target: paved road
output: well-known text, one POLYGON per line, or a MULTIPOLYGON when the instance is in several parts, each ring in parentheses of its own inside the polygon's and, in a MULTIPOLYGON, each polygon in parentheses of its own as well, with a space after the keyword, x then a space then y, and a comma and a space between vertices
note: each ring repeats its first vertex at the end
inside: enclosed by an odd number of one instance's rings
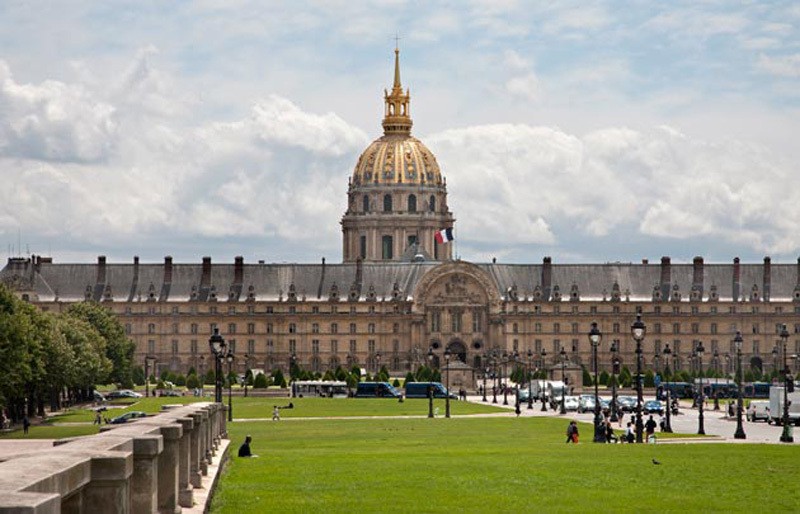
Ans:
MULTIPOLYGON (((755 422, 748 422, 743 418, 743 426, 746 436, 745 440, 734 439, 734 434, 736 430, 736 418, 728 419, 725 415, 724 410, 716 411, 705 409, 704 414, 704 428, 707 436, 718 436, 714 439, 726 442, 765 443, 784 444, 779 441, 782 431, 782 427, 770 425, 763 421, 755 422)), ((671 416, 671 424, 674 432, 678 433, 697 434, 699 422, 699 410, 690 408, 691 402, 685 400, 681 405, 679 416, 671 416)), ((583 413, 569 412, 563 416, 548 407, 548 412, 541 412, 541 403, 535 403, 533 410, 527 410, 527 404, 523 404, 521 410, 521 416, 539 416, 560 417, 566 419, 575 419, 586 422, 591 423, 593 418, 593 413, 583 413)), ((514 399, 512 395, 508 397, 509 406, 503 405, 503 397, 499 396, 497 406, 514 410, 514 399)), ((617 432, 624 429, 627 421, 631 420, 630 415, 626 413, 622 427, 614 426, 617 432)), ((793 427, 795 431, 795 444, 800 444, 800 427, 793 427)), ((481 396, 469 396, 468 400, 477 403, 484 403, 481 396)), ((487 403, 492 405, 492 399, 490 395, 487 403)), ((654 398, 645 396, 645 401, 654 398)), ((647 421, 647 416, 643 416, 643 421, 647 421)), ((655 416, 656 422, 660 418, 655 416)))

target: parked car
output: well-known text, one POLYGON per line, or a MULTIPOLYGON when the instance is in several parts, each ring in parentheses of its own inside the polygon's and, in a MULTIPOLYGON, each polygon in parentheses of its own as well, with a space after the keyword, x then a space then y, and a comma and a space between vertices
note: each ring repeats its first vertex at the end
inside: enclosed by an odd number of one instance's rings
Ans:
POLYGON ((159 396, 174 397, 180 397, 184 395, 180 392, 172 389, 166 389, 164 390, 159 390, 158 394, 159 396))
POLYGON ((131 390, 124 389, 122 390, 118 390, 109 392, 106 396, 107 399, 130 398, 141 398, 142 394, 136 392, 131 390))
POLYGON ((594 411, 595 407, 595 399, 593 395, 581 395, 579 398, 579 403, 578 412, 589 412, 594 411))
POLYGON ((633 412, 636 408, 637 402, 637 398, 632 396, 617 396, 617 403, 620 409, 624 412, 633 412))
POLYGON ((579 407, 579 398, 576 396, 566 396, 564 400, 565 410, 570 411, 577 411, 579 407))
POLYGON ((126 423, 131 420, 145 417, 148 415, 144 412, 140 411, 130 411, 114 418, 109 421, 110 424, 122 424, 126 423))
POLYGON ((652 400, 644 402, 643 407, 643 412, 647 414, 655 414, 664 415, 664 408, 662 403, 658 400, 652 400))
POLYGON ((770 402, 766 400, 752 400, 746 411, 746 420, 754 422, 758 420, 762 420, 770 422, 770 402))

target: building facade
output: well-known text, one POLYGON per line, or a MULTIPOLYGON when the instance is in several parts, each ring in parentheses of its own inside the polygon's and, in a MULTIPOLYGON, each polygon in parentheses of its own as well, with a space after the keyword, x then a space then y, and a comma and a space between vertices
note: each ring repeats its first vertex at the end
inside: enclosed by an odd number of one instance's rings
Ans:
MULTIPOLYGON (((639 311, 648 327, 642 354, 643 369, 711 369, 730 374, 735 366, 734 333, 744 334, 744 367, 770 371, 781 367, 784 355, 779 333, 782 324, 789 326, 788 354, 800 354, 800 258, 797 264, 773 264, 767 256, 762 263, 708 264, 699 256, 690 264, 673 264, 668 256, 659 263, 554 264, 548 256, 535 264, 472 263, 452 259, 452 243, 436 243, 435 232, 455 225, 447 204, 446 182, 431 151, 411 135, 410 96, 400 85, 399 55, 396 49, 394 87, 385 93, 384 135, 369 146, 358 160, 348 186, 348 207, 342 219, 343 264, 287 264, 247 263, 239 256, 231 263, 212 263, 207 256, 199 263, 175 263, 167 256, 162 263, 109 263, 101 256, 92 264, 59 264, 46 257, 11 258, 0 274, 0 280, 41 309, 58 312, 75 302, 100 301, 119 317, 129 337, 136 343, 136 361, 143 364, 146 356, 156 358, 156 369, 207 371, 212 363, 207 339, 218 327, 235 356, 235 369, 287 370, 292 362, 314 371, 357 365, 372 371, 383 365, 398 375, 428 363, 432 352, 434 366, 442 364, 445 349, 480 376, 491 363, 510 362, 536 369, 560 367, 563 354, 572 363, 590 365, 592 352, 587 334, 595 321, 604 335, 599 350, 599 369, 610 371, 612 342, 623 364, 634 370, 636 353, 629 327, 639 311), (706 350, 702 357, 694 355, 700 341, 706 350)), ((797 370, 797 358, 789 362, 797 370)))

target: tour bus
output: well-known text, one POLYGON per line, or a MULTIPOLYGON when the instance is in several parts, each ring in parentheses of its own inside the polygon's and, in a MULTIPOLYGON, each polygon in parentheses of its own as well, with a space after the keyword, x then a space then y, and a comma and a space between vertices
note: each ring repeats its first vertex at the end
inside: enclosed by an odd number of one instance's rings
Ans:
MULTIPOLYGON (((409 382, 405 384, 405 394, 406 398, 428 398, 428 388, 431 387, 434 398, 445 398, 448 394, 448 392, 444 385, 439 382, 409 382)), ((458 397, 454 394, 450 393, 449 395, 451 399, 457 399, 458 397)))
POLYGON ((735 398, 738 394, 738 387, 734 380, 725 378, 696 378, 694 382, 696 386, 703 385, 703 395, 707 398, 713 398, 718 396, 720 398, 735 398))
POLYGON ((291 389, 293 397, 313 397, 336 398, 346 398, 348 395, 347 383, 343 381, 334 381, 311 380, 307 381, 296 381, 292 382, 291 389))
POLYGON ((401 397, 401 393, 388 382, 362 382, 358 384, 355 396, 357 398, 397 398, 401 397))
POLYGON ((659 400, 666 400, 666 391, 669 389, 670 399, 676 399, 693 398, 694 394, 692 384, 685 382, 662 382, 659 387, 659 400))
POLYGON ((743 387, 743 396, 749 398, 770 398, 770 388, 772 384, 768 382, 752 382, 754 383, 745 384, 743 387))

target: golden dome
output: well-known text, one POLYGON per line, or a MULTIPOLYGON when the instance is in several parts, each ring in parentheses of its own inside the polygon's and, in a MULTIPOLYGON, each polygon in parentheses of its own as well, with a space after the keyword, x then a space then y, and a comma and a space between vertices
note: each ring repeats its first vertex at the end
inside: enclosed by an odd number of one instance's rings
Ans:
POLYGON ((353 174, 353 185, 383 184, 408 184, 441 185, 442 179, 439 167, 433 154, 422 142, 411 136, 385 135, 372 143, 360 156, 353 174))
POLYGON ((353 185, 386 184, 409 184, 442 185, 442 179, 439 167, 433 154, 423 143, 409 134, 413 123, 410 116, 410 95, 407 89, 404 93, 400 80, 399 51, 396 47, 395 52, 394 81, 392 91, 384 91, 385 111, 383 122, 384 136, 375 141, 361 154, 355 168, 352 181, 353 185))

